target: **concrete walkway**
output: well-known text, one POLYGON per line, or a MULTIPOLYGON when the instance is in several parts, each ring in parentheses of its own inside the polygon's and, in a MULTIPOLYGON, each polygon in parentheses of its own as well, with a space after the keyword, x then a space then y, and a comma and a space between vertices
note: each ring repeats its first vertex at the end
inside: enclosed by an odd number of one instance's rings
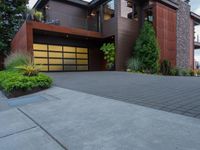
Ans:
POLYGON ((193 118, 144 107, 136 105, 101 97, 65 89, 56 87, 51 88, 51 89, 29 96, 17 99, 15 99, 16 103, 10 103, 11 108, 0 112, 0 122, 1 126, 0 131, 0 150, 85 150, 166 150, 200 150, 200 120, 193 118))
POLYGON ((125 102, 144 106, 169 112, 200 118, 200 77, 169 77, 153 75, 146 75, 138 74, 123 72, 63 72, 61 73, 47 73, 55 79, 55 85, 64 88, 83 92, 117 100, 125 102))

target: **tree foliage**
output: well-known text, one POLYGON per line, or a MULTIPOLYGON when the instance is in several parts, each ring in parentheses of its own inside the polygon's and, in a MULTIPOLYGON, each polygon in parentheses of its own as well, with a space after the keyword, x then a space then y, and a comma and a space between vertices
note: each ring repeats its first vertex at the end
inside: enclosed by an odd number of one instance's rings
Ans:
POLYGON ((134 49, 134 57, 138 58, 141 61, 142 65, 142 69, 147 72, 154 73, 155 73, 158 71, 159 67, 159 47, 156 38, 155 32, 153 27, 151 23, 147 22, 145 22, 140 34, 136 42, 134 49))
POLYGON ((171 68, 171 64, 170 61, 166 60, 164 60, 161 62, 160 71, 163 75, 170 75, 172 67, 171 68))
POLYGON ((11 41, 13 37, 20 27, 24 21, 26 9, 27 0, 0 0, 0 38, 0 53, 4 53, 5 54, 9 53, 11 41))
POLYGON ((104 55, 104 58, 107 62, 107 68, 110 69, 114 66, 115 62, 115 47, 114 43, 105 43, 101 46, 100 50, 103 51, 104 55))

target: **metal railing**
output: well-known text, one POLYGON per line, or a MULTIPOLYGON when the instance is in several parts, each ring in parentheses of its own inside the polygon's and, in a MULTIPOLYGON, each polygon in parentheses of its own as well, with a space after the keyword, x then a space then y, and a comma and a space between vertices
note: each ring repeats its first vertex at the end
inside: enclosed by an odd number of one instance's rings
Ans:
MULTIPOLYGON (((69 27, 85 29, 85 30, 94 31, 98 32, 99 31, 98 26, 98 24, 97 19, 87 18, 74 17, 68 16, 62 16, 63 18, 62 20, 58 19, 49 19, 45 18, 39 22, 41 22, 47 24, 51 24, 60 26, 61 25, 65 26, 65 25, 69 27)), ((28 14, 26 18, 26 20, 35 20, 33 16, 29 14, 28 14)))
POLYGON ((194 41, 198 43, 200 43, 200 35, 196 34, 198 35, 195 35, 194 41))

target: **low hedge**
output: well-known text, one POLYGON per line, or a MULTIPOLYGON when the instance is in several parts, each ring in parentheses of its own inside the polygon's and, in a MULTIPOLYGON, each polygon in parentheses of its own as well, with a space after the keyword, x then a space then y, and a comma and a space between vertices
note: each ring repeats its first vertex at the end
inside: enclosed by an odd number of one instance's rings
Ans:
POLYGON ((0 74, 0 87, 5 93, 9 95, 11 93, 17 92, 20 91, 24 91, 24 92, 33 90, 34 89, 45 89, 50 87, 52 83, 52 79, 46 75, 41 73, 37 74, 39 75, 28 77, 30 76, 25 76, 21 73, 17 72, 1 71, 0 74))

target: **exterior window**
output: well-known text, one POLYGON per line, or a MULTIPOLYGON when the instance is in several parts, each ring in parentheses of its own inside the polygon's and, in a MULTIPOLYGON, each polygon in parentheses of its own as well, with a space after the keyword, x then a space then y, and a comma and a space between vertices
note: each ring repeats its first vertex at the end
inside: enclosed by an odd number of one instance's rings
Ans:
POLYGON ((129 19, 133 19, 133 1, 131 0, 121 0, 121 17, 128 18, 129 19))
POLYGON ((114 7, 114 0, 111 0, 107 2, 103 5, 104 9, 104 20, 109 20, 114 17, 115 10, 114 7))
POLYGON ((92 31, 98 31, 96 32, 100 31, 100 17, 99 8, 96 8, 92 10, 89 10, 88 15, 87 22, 88 20, 87 26, 88 24, 88 29, 92 31))
POLYGON ((150 9, 145 10, 145 20, 151 22, 153 22, 153 13, 152 8, 148 8, 150 9))

